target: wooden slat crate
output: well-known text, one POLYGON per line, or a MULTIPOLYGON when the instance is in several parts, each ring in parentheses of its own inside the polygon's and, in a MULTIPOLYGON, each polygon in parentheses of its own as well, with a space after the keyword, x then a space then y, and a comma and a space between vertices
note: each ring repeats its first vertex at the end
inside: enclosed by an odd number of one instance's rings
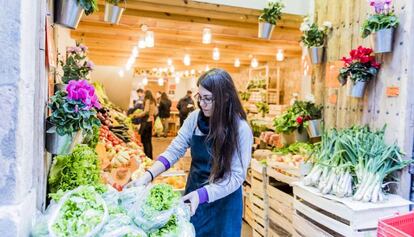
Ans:
POLYGON ((350 236, 354 237, 362 236, 366 237, 371 236, 376 236, 376 230, 379 218, 390 216, 396 213, 404 213, 409 211, 409 202, 396 195, 390 195, 389 200, 383 203, 370 203, 352 202, 350 198, 333 200, 319 194, 315 188, 303 186, 302 184, 298 183, 293 186, 294 194, 294 206, 293 225, 297 234, 304 237, 325 236, 350 236))
MULTIPOLYGON (((269 237, 278 236, 290 236, 293 234, 294 230, 292 222, 293 210, 293 196, 287 193, 280 190, 276 187, 275 183, 271 182, 269 177, 269 181, 266 188, 268 199, 269 208, 268 211, 269 233, 269 237)), ((291 193, 291 186, 286 186, 289 188, 291 193)))
POLYGON ((299 181, 302 176, 307 174, 309 170, 310 166, 306 164, 302 164, 298 167, 290 165, 287 164, 282 162, 278 162, 272 159, 268 159, 267 176, 272 177, 277 180, 288 184, 291 185, 295 182, 299 181))
POLYGON ((252 225, 253 232, 253 236, 258 236, 267 237, 268 225, 268 206, 266 190, 267 177, 266 174, 266 167, 262 165, 256 160, 252 158, 251 167, 251 194, 250 192, 251 208, 254 216, 252 225))

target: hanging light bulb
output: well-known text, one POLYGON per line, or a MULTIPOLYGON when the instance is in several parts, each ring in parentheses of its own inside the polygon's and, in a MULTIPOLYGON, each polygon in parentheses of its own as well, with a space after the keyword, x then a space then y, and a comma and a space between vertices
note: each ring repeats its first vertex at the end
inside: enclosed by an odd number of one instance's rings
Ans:
POLYGON ((216 46, 213 50, 213 60, 218 61, 220 58, 220 53, 218 48, 216 46))
POLYGON ((124 72, 121 68, 121 71, 120 69, 118 73, 121 78, 125 77, 124 76, 124 72))
POLYGON ((203 31, 202 43, 205 44, 210 44, 212 39, 212 35, 211 30, 210 28, 204 28, 203 31))
POLYGON ((137 58, 139 54, 139 51, 137 46, 134 46, 132 52, 132 56, 135 58, 137 58))
POLYGON ((252 58, 251 63, 251 67, 255 68, 258 67, 258 62, 256 58, 254 58, 256 57, 252 58))
POLYGON ((276 60, 279 61, 283 61, 284 60, 284 56, 283 49, 278 49, 278 51, 276 55, 276 60))
POLYGON ((164 84, 164 79, 163 78, 159 78, 158 81, 158 85, 163 86, 164 84))
POLYGON ((238 58, 236 58, 234 62, 234 67, 236 67, 236 68, 240 67, 240 59, 238 58))
POLYGON ((173 65, 171 64, 173 63, 171 58, 168 58, 167 61, 167 65, 169 66, 173 65))
POLYGON ((148 78, 145 76, 142 81, 143 86, 144 85, 147 85, 148 83, 148 78))
POLYGON ((183 59, 183 61, 184 65, 188 66, 191 65, 191 59, 189 54, 186 54, 183 59))
POLYGON ((205 73, 206 72, 210 70, 209 65, 206 65, 205 69, 205 73))
POLYGON ((175 76, 175 83, 178 84, 180 83, 180 77, 177 73, 175 76))
POLYGON ((173 65, 169 67, 170 72, 173 73, 175 72, 175 67, 173 65))
POLYGON ((191 75, 195 75, 195 69, 191 69, 191 75))
POLYGON ((152 31, 147 31, 146 34, 145 39, 145 43, 146 47, 150 48, 154 47, 154 32, 152 31))
POLYGON ((189 71, 187 69, 185 72, 185 76, 188 77, 189 75, 189 71))
POLYGON ((144 36, 143 38, 142 36, 138 42, 138 47, 142 49, 145 48, 146 48, 146 44, 144 36))

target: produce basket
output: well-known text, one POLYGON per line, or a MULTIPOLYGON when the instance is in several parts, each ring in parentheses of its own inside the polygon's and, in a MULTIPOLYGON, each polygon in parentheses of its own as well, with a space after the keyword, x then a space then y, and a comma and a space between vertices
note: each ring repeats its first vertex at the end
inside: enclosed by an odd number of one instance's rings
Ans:
POLYGON ((389 218, 386 218, 379 220, 377 234, 378 237, 407 237, 414 236, 414 211, 407 214, 397 216, 389 218))

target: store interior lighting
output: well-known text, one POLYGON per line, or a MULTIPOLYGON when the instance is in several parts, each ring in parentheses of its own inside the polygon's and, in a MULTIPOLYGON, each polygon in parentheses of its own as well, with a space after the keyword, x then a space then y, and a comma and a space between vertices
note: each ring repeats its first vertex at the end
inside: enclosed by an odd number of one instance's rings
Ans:
POLYGON ((137 46, 134 46, 132 51, 132 55, 135 59, 136 58, 139 56, 139 51, 137 46))
POLYGON ((121 71, 120 69, 118 73, 121 78, 125 77, 124 76, 124 70, 121 69, 121 71))
POLYGON ((155 43, 154 36, 154 32, 152 31, 148 31, 146 32, 145 41, 145 46, 148 48, 153 48, 155 43))
POLYGON ((144 37, 141 37, 138 43, 138 47, 142 49, 145 48, 146 48, 146 44, 145 39, 144 37))
POLYGON ((238 68, 239 66, 240 68, 240 59, 238 58, 236 58, 234 63, 234 67, 238 68))
POLYGON ((218 48, 216 46, 213 50, 213 60, 218 61, 220 58, 220 53, 218 48))
POLYGON ((168 66, 172 66, 172 62, 173 63, 171 58, 168 58, 167 60, 167 64, 168 66))
POLYGON ((163 86, 164 84, 164 79, 163 78, 159 78, 158 81, 158 85, 163 86))
POLYGON ((175 77, 175 83, 178 84, 180 83, 180 75, 176 74, 175 77))
POLYGON ((145 76, 142 81, 143 86, 144 85, 147 85, 148 83, 148 78, 145 76))
POLYGON ((210 70, 209 65, 206 65, 205 70, 206 72, 210 70))
POLYGON ((202 43, 205 44, 210 44, 212 39, 212 35, 211 30, 210 28, 204 28, 203 31, 202 43))
POLYGON ((279 49, 276 55, 276 60, 279 61, 283 61, 284 59, 284 54, 283 49, 279 49))
POLYGON ((183 59, 183 61, 184 65, 189 66, 191 65, 191 59, 189 54, 186 54, 183 59))
POLYGON ((257 68, 258 66, 258 62, 256 58, 252 58, 251 63, 251 67, 253 68, 257 68))

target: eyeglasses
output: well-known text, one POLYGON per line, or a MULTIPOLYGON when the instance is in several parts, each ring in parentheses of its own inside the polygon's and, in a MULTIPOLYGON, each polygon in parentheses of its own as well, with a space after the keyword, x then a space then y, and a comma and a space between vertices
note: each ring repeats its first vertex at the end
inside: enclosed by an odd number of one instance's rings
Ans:
POLYGON ((214 99, 213 97, 201 97, 200 94, 196 94, 195 96, 196 100, 200 103, 203 102, 203 103, 208 105, 213 103, 214 99))

